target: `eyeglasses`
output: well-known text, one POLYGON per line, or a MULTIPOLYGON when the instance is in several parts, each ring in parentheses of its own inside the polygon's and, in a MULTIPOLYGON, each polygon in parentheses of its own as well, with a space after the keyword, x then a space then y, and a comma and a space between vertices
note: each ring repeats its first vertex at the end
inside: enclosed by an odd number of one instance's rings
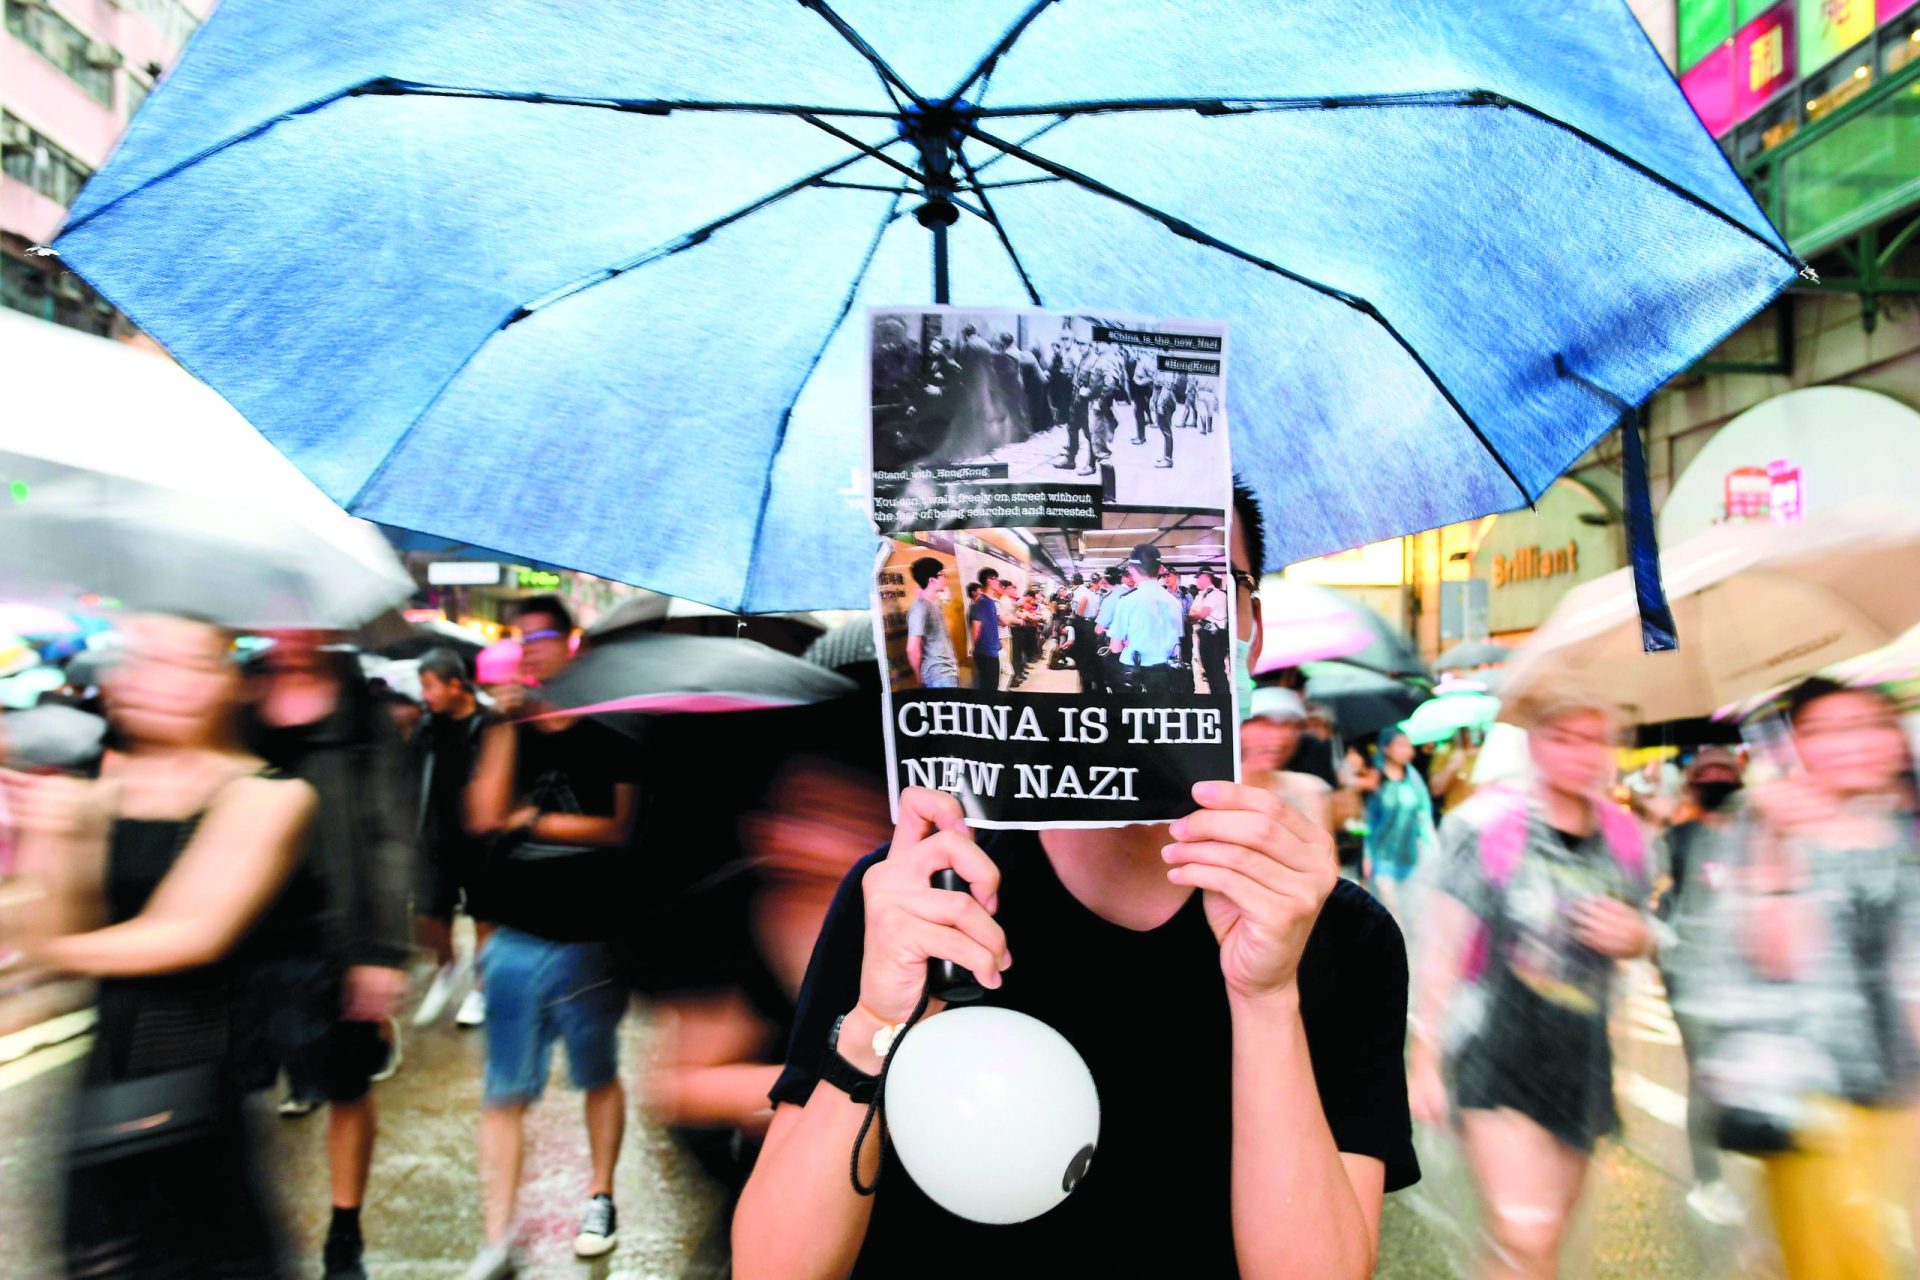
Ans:
POLYGON ((1239 568, 1231 568, 1230 575, 1237 589, 1250 597, 1258 596, 1259 579, 1250 572, 1239 568))
POLYGON ((557 630, 550 629, 523 633, 520 638, 523 645, 537 641, 546 640, 563 640, 567 638, 567 633, 557 630))

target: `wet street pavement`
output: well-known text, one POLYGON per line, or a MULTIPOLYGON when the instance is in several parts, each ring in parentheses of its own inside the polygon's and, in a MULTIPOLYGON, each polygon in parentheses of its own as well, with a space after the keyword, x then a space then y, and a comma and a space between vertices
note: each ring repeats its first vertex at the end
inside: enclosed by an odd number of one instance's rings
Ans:
MULTIPOLYGON (((1653 971, 1634 967, 1614 1030, 1625 1135, 1601 1150, 1565 1274, 1578 1280, 1713 1280, 1776 1275, 1757 1230, 1710 1228, 1685 1209, 1684 1063, 1653 971)), ((364 1222, 372 1280, 454 1280, 480 1240, 480 1222, 474 1148, 483 1033, 458 1030, 450 1024, 406 1034, 404 1064, 397 1077, 378 1087, 382 1130, 364 1222)), ((577 1096, 564 1088, 564 1065, 529 1121, 529 1181, 523 1195, 531 1278, 706 1280, 725 1274, 713 1266, 710 1234, 719 1229, 720 1196, 688 1156, 635 1106, 618 1177, 621 1246, 612 1257, 585 1264, 571 1255, 588 1161, 577 1096)), ((60 1273, 55 1257, 58 1123, 85 1044, 84 1015, 49 1031, 66 1039, 25 1051, 0 1067, 0 1280, 45 1280, 60 1273)), ((1476 1233, 1474 1199, 1456 1148, 1430 1132, 1419 1139, 1426 1177, 1418 1187, 1388 1199, 1378 1274, 1386 1280, 1424 1280, 1467 1275, 1476 1233)), ((318 1250, 327 1216, 323 1115, 283 1121, 262 1096, 259 1117, 270 1148, 273 1182, 284 1200, 307 1275, 319 1275, 318 1250)), ((646 1021, 630 1017, 622 1047, 629 1081, 646 1045, 646 1021)), ((1751 1165, 1732 1157, 1730 1177, 1751 1196, 1751 1165)))

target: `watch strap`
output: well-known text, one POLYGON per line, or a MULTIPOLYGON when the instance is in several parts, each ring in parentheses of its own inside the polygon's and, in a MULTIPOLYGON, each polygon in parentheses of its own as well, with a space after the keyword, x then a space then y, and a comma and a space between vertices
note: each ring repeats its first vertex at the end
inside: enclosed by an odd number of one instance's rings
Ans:
POLYGON ((846 1017, 844 1013, 834 1021, 818 1067, 818 1080, 842 1091, 856 1104, 869 1105, 878 1091, 879 1077, 860 1070, 838 1051, 839 1036, 846 1017))

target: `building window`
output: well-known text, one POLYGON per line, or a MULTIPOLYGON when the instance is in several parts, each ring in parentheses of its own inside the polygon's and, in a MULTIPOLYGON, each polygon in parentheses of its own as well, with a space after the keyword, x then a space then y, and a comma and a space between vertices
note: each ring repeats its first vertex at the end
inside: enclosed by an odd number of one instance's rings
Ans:
POLYGON ((102 337, 113 336, 116 314, 114 308, 77 276, 57 266, 43 267, 31 261, 5 254, 0 256, 0 303, 24 313, 102 337))
POLYGON ((1819 120, 1866 92, 1873 84, 1873 60, 1871 46, 1864 46, 1846 57, 1830 69, 1805 81, 1802 88, 1806 104, 1806 116, 1809 123, 1819 120))
POLYGON ((1881 39, 1883 75, 1890 75, 1920 58, 1920 9, 1882 28, 1881 39))
POLYGON ((200 20, 178 0, 117 0, 121 7, 139 14, 153 26, 173 51, 176 56, 200 24, 200 20))
POLYGON ((120 64, 120 55, 112 46, 91 39, 49 9, 43 0, 5 0, 5 19, 8 32, 30 46, 64 72, 92 97, 110 108, 113 104, 115 70, 120 64))
POLYGON ((151 86, 129 72, 125 82, 124 107, 126 119, 130 121, 144 104, 151 91, 151 86))
POLYGON ((64 207, 70 207, 92 172, 72 156, 11 114, 0 112, 0 166, 7 176, 23 183, 64 207))

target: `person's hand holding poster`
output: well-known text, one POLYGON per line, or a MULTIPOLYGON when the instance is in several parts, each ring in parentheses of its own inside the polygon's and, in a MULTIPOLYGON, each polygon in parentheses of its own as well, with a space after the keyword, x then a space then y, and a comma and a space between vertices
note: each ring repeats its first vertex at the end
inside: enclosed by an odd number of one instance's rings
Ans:
POLYGON ((884 680, 892 796, 918 785, 955 793, 976 827, 1094 826, 1167 821, 1189 812, 1194 782, 1236 777, 1238 738, 1231 674, 1234 596, 1227 565, 1232 498, 1225 404, 1226 329, 1219 322, 1134 320, 1075 313, 889 307, 869 312, 871 510, 885 542, 877 564, 873 615, 884 680))

